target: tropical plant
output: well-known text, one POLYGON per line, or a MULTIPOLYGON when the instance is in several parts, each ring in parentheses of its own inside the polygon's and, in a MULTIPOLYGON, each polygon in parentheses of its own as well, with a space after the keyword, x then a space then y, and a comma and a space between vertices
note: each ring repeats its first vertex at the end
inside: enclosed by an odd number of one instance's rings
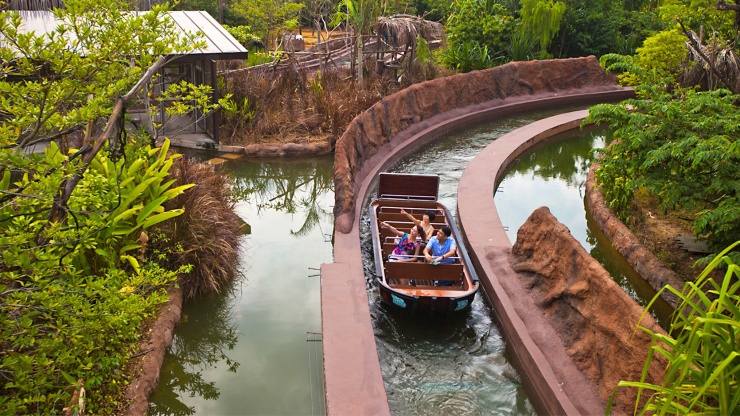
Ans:
POLYGON ((517 29, 513 34, 510 40, 510 44, 508 50, 508 56, 513 61, 526 61, 532 59, 534 59, 537 42, 529 32, 519 29, 517 29))
POLYGON ((370 35, 374 26, 376 25, 378 17, 383 13, 383 4, 377 0, 341 0, 337 7, 336 11, 332 18, 332 24, 337 25, 342 22, 346 22, 351 25, 355 35, 355 51, 358 88, 362 89, 364 85, 364 55, 363 51, 364 37, 370 35))
POLYGON ((440 51, 438 59, 443 66, 463 73, 493 67, 497 61, 491 54, 487 46, 472 42, 468 42, 460 44, 455 43, 440 51))
POLYGON ((621 53, 625 55, 631 55, 644 38, 664 27, 665 23, 658 19, 654 8, 651 3, 645 0, 624 1, 620 0, 604 0, 600 1, 578 0, 560 0, 567 5, 558 31, 548 51, 556 57, 562 58, 594 55, 599 57, 608 53, 621 53), (629 47, 625 49, 625 39, 629 40, 629 47), (599 30, 592 30, 598 26, 599 30))
MULTIPOLYGON (((149 259, 146 243, 157 240, 151 229, 182 213, 181 206, 166 210, 162 204, 187 189, 188 185, 173 187, 167 176, 176 156, 168 154, 168 141, 159 149, 150 148, 151 138, 126 127, 125 109, 157 72, 177 54, 205 45, 196 37, 182 38, 167 15, 167 5, 154 6, 150 12, 133 14, 128 11, 130 3, 113 0, 66 0, 65 8, 53 10, 58 25, 48 33, 27 32, 18 12, 0 11, 0 33, 4 47, 0 49, 0 253, 0 376, 0 408, 11 414, 61 414, 69 402, 74 387, 87 389, 87 410, 94 414, 112 414, 120 410, 128 360, 136 351, 142 325, 167 298, 166 289, 174 283, 179 270, 166 270, 149 259), (47 146, 43 153, 34 153, 33 145, 47 146), (79 149, 66 150, 76 141, 79 149)), ((174 101, 169 111, 188 112, 195 109, 190 103, 204 103, 208 90, 178 83, 167 92, 174 101)), ((198 109, 206 112, 214 107, 209 105, 198 109)))
POLYGON ((517 29, 523 32, 536 41, 539 48, 538 55, 540 59, 545 59, 549 57, 547 50, 554 36, 559 29, 561 20, 566 9, 565 3, 557 1, 547 0, 522 0, 521 4, 522 6, 519 12, 521 17, 521 24, 517 29))
POLYGON ((0 193, 4 200, 0 210, 0 306, 0 372, 5 380, 0 389, 0 407, 12 414, 37 412, 49 414, 60 413, 72 394, 66 387, 76 385, 79 378, 88 391, 87 408, 91 413, 111 413, 121 402, 119 395, 125 382, 125 368, 135 350, 141 326, 167 298, 166 290, 176 279, 178 270, 165 270, 155 263, 147 261, 145 233, 166 220, 181 214, 183 209, 166 210, 162 205, 190 186, 172 187, 173 182, 165 179, 176 155, 167 156, 168 142, 160 149, 143 146, 130 146, 125 157, 115 158, 106 149, 97 155, 68 203, 68 212, 63 221, 48 222, 48 208, 64 175, 78 168, 52 143, 43 155, 22 156, 41 170, 12 179, 13 173, 5 167, 1 172, 0 193), (10 190, 22 189, 26 197, 9 200, 10 190), (45 243, 37 245, 40 236, 45 243))
POLYGON ((698 92, 678 88, 670 95, 662 85, 640 87, 641 99, 627 100, 618 104, 603 104, 592 107, 585 122, 608 123, 614 130, 615 142, 601 153, 600 167, 596 172, 596 178, 604 193, 606 204, 626 222, 635 189, 643 187, 656 197, 664 211, 680 209, 695 214, 693 228, 696 236, 707 241, 710 247, 716 250, 734 241, 740 233, 740 194, 737 190, 737 180, 740 176, 740 147, 738 141, 740 118, 735 104, 740 98, 724 90, 698 92))
MULTIPOLYGON (((515 20, 513 15, 504 5, 492 0, 483 1, 473 0, 461 0, 453 3, 453 14, 447 19, 446 33, 449 46, 452 50, 448 58, 443 61, 445 65, 452 69, 459 66, 466 66, 463 61, 459 65, 452 60, 457 57, 465 59, 467 55, 466 51, 474 51, 479 52, 485 50, 491 56, 505 56, 510 44, 510 38, 515 28, 515 20)), ((488 62, 492 65, 497 62, 492 60, 488 62)))
MULTIPOLYGON (((656 333, 638 324, 638 328, 652 336, 651 348, 648 354, 640 381, 620 381, 617 387, 636 388, 638 392, 636 400, 635 414, 705 414, 732 415, 740 413, 740 319, 740 266, 726 254, 740 245, 740 241, 736 241, 721 252, 714 258, 694 282, 687 282, 682 291, 667 286, 657 293, 643 313, 643 317, 664 290, 670 291, 677 295, 681 301, 671 324, 671 332, 675 337, 656 333), (668 362, 662 385, 646 383, 646 374, 656 356, 663 356, 668 362), (722 266, 726 267, 724 277, 713 272, 721 270, 722 266), (647 401, 641 404, 644 396, 649 394, 647 401)), ((609 415, 616 392, 616 388, 606 409, 609 415)))
POLYGON ((232 9, 246 20, 248 26, 256 33, 261 33, 262 43, 269 48, 277 46, 278 42, 270 43, 277 38, 281 30, 292 30, 298 27, 298 18, 300 11, 304 8, 304 4, 299 2, 288 0, 235 0, 232 4, 232 9))

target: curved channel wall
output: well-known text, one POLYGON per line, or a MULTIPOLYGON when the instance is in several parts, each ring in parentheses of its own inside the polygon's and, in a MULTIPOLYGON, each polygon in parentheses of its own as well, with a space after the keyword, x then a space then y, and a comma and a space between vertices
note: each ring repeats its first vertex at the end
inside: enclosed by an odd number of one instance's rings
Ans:
MULTIPOLYGON (((418 84, 385 98, 355 118, 337 143, 334 162, 335 208, 334 262, 321 266, 322 325, 327 413, 331 415, 390 415, 378 357, 368 303, 376 301, 367 297, 360 245, 359 220, 370 187, 376 175, 425 144, 445 134, 476 123, 527 111, 573 105, 617 101, 635 96, 633 90, 618 87, 614 78, 604 72, 594 56, 562 60, 517 62, 483 71, 461 74, 418 84)), ((560 414, 579 414, 580 410, 597 408, 601 404, 581 403, 592 399, 574 389, 571 397, 561 389, 554 374, 553 365, 533 341, 529 332, 516 322, 522 323, 511 301, 503 299, 505 292, 484 282, 488 297, 499 304, 495 310, 508 344, 517 356, 515 360, 536 410, 541 413, 560 414)), ((495 276, 486 276, 487 270, 478 270, 481 280, 495 280, 495 276)), ((504 229, 494 231, 511 247, 504 229)), ((524 150, 511 149, 511 153, 519 154, 524 150)))

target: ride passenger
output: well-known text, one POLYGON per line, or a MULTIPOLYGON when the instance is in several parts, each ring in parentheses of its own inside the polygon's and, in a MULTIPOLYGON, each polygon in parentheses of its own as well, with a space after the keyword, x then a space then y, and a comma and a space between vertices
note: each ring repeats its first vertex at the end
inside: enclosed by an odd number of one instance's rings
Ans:
POLYGON ((426 242, 434 236, 434 228, 431 223, 436 217, 436 213, 432 210, 426 210, 422 216, 422 220, 419 220, 412 215, 407 212, 403 209, 401 209, 401 213, 408 217, 416 225, 422 227, 423 231, 421 235, 423 240, 426 242))
POLYGON ((389 256, 388 261, 409 262, 416 262, 420 255, 420 249, 421 243, 417 241, 417 237, 420 237, 423 230, 420 225, 416 225, 411 228, 407 234, 390 225, 385 222, 380 223, 381 228, 387 228, 400 239, 397 238, 397 245, 389 256))
POLYGON ((426 262, 434 264, 450 264, 455 262, 454 258, 456 250, 456 243, 451 235, 451 229, 447 226, 442 226, 437 232, 435 236, 430 239, 424 249, 424 254, 426 262))

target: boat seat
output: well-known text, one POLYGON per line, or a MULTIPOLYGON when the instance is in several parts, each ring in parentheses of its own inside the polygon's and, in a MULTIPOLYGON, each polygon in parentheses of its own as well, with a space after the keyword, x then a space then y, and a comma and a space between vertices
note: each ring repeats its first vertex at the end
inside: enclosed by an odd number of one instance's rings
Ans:
POLYGON ((413 288, 421 289, 428 288, 451 290, 459 290, 463 288, 465 275, 463 265, 458 263, 454 264, 446 264, 434 265, 421 263, 385 262, 386 279, 392 287, 413 288), (453 286, 448 286, 434 285, 435 280, 437 282, 451 282, 453 286), (415 285, 410 285, 412 280, 415 285))
MULTIPOLYGON (((403 214, 399 213, 382 212, 378 213, 378 217, 379 221, 385 221, 389 222, 393 221, 410 222, 409 218, 403 214)), ((441 215, 437 215, 432 223, 439 223, 443 226, 445 222, 444 215, 440 214, 441 215)), ((414 216, 419 220, 421 220, 421 215, 417 214, 414 216)))

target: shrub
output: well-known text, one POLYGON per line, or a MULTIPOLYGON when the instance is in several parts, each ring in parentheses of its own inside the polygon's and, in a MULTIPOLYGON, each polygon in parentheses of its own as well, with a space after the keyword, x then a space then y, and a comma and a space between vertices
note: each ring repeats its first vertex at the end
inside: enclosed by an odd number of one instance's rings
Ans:
POLYGON ((4 200, 0 208, 0 325, 0 408, 9 413, 61 414, 72 396, 72 389, 81 379, 87 392, 86 410, 93 414, 112 414, 120 403, 120 394, 126 381, 126 366, 131 357, 143 322, 154 314, 158 306, 167 300, 166 288, 175 282, 177 271, 169 271, 138 256, 140 232, 180 214, 181 210, 164 210, 163 203, 185 189, 187 184, 172 188, 173 183, 165 180, 176 155, 167 156, 168 141, 160 149, 152 149, 147 146, 127 145, 126 158, 115 158, 104 151, 98 154, 69 200, 69 211, 63 222, 49 220, 49 207, 63 178, 77 168, 72 160, 63 155, 53 142, 44 155, 17 155, 5 159, 19 165, 32 163, 34 170, 15 179, 7 167, 0 171, 0 189, 4 200))

